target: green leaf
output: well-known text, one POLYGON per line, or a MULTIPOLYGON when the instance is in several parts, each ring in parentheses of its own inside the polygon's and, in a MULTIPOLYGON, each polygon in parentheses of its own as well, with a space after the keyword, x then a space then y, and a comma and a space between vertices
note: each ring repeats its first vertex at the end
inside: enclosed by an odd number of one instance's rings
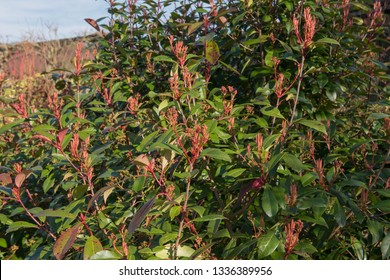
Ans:
POLYGON ((355 254, 359 260, 365 260, 366 258, 366 256, 364 248, 363 243, 356 238, 352 236, 351 237, 351 244, 353 249, 355 253, 355 254))
POLYGON ((165 62, 176 63, 173 59, 167 56, 163 55, 161 55, 154 57, 153 60, 158 62, 161 61, 165 62))
POLYGON ((61 234, 61 235, 56 241, 53 248, 53 252, 57 260, 63 259, 68 250, 72 247, 75 241, 79 230, 80 224, 79 222, 78 224, 67 230, 61 234))
POLYGON ((260 236, 258 240, 257 246, 258 248, 258 258, 261 259, 268 256, 274 252, 279 245, 280 243, 279 239, 276 237, 274 232, 269 232, 268 234, 260 236))
POLYGON ((379 242, 383 235, 383 227, 382 223, 368 219, 367 224, 368 229, 372 236, 372 244, 379 242))
POLYGON ((381 113, 373 113, 371 114, 370 114, 368 118, 375 119, 381 119, 390 117, 390 115, 389 114, 381 113))
POLYGON ((205 212, 205 208, 201 206, 193 206, 188 208, 194 211, 201 217, 202 217, 204 212, 205 212))
POLYGON ((255 238, 254 240, 250 240, 238 246, 233 248, 229 254, 227 255, 226 259, 232 260, 236 258, 242 251, 247 250, 247 251, 251 250, 251 246, 253 246, 257 241, 255 238))
POLYGON ((264 211, 268 217, 272 217, 275 216, 278 211, 278 203, 272 191, 272 188, 271 188, 267 186, 264 190, 264 192, 262 196, 262 207, 264 211))
POLYGON ((208 41, 206 47, 206 60, 213 65, 217 63, 218 59, 220 56, 219 48, 216 42, 214 41, 208 41))
POLYGON ((388 259, 390 256, 390 232, 389 232, 382 241, 381 248, 382 258, 384 259, 388 259))
POLYGON ((66 211, 62 210, 46 209, 34 215, 37 217, 54 217, 69 218, 73 219, 77 217, 77 215, 66 211))
MULTIPOLYGON (((188 246, 179 246, 179 247, 177 250, 177 257, 181 258, 179 257, 189 258, 194 254, 195 250, 192 248, 188 246)), ((173 245, 167 245, 166 244, 165 249, 160 251, 156 253, 156 257, 157 257, 160 259, 172 259, 173 245)))
POLYGON ((325 134, 327 134, 326 128, 324 124, 320 122, 315 120, 310 120, 302 119, 296 122, 298 123, 314 129, 325 134))
POLYGON ((286 153, 285 153, 283 157, 283 159, 289 167, 298 172, 300 172, 305 169, 306 169, 302 162, 294 155, 286 153))
POLYGON ((248 169, 242 168, 236 168, 238 169, 234 169, 230 170, 222 175, 224 176, 222 177, 231 177, 235 178, 238 177, 248 169))
POLYGON ((50 125, 46 124, 41 124, 43 125, 38 125, 33 127, 32 130, 33 131, 38 133, 43 132, 47 132, 54 131, 58 130, 56 128, 50 125))
POLYGON ((132 186, 133 191, 136 192, 140 192, 144 187, 146 180, 146 176, 141 176, 137 178, 136 178, 132 186))
POLYGON ((152 141, 159 132, 157 131, 155 131, 145 137, 141 142, 137 148, 137 151, 142 152, 152 141))
POLYGON ((231 162, 231 159, 229 155, 225 152, 219 149, 213 148, 207 148, 201 152, 201 156, 207 156, 214 159, 217 159, 226 161, 231 162))
POLYGON ((121 259, 121 256, 117 253, 113 251, 107 250, 104 250, 100 251, 90 257, 90 260, 117 260, 121 259))
POLYGON ((313 181, 317 179, 317 174, 313 172, 309 173, 307 173, 300 178, 302 179, 300 179, 303 186, 307 186, 311 184, 313 181))
POLYGON ((285 119, 283 115, 280 112, 278 108, 270 106, 266 106, 268 107, 264 107, 260 110, 262 114, 273 117, 278 118, 285 119))
POLYGON ((42 187, 45 194, 46 192, 47 194, 47 190, 48 191, 53 187, 55 183, 55 179, 52 173, 49 177, 47 177, 43 183, 42 187))
POLYGON ((20 119, 18 120, 17 120, 11 123, 4 125, 0 127, 0 134, 3 134, 5 132, 11 131, 12 128, 24 122, 26 120, 24 119, 20 119))
POLYGON ((193 220, 195 222, 201 222, 217 220, 225 219, 227 218, 222 215, 214 214, 210 214, 212 215, 208 215, 201 217, 199 217, 193 220))
POLYGON ((324 38, 320 39, 313 43, 316 44, 330 44, 339 45, 340 47, 340 43, 337 40, 330 38, 324 38))
POLYGON ((166 243, 177 239, 178 233, 176 232, 172 232, 174 233, 167 233, 161 236, 161 238, 159 240, 159 244, 162 245, 166 244, 166 243))
POLYGON ((171 208, 169 213, 171 221, 177 216, 181 213, 181 208, 183 207, 179 206, 175 206, 171 207, 171 208))
POLYGON ((334 206, 334 214, 336 221, 340 227, 344 227, 346 223, 346 217, 344 208, 343 208, 338 199, 336 199, 334 206))
POLYGON ((22 221, 16 221, 9 225, 9 226, 6 232, 8 235, 8 233, 16 231, 20 229, 29 228, 37 228, 39 227, 35 224, 33 224, 28 222, 22 221))
POLYGON ((390 212, 390 200, 383 200, 381 201, 380 201, 373 206, 376 208, 377 208, 382 211, 386 212, 390 212))
POLYGON ((84 247, 84 252, 83 256, 84 260, 88 260, 89 259, 98 252, 102 251, 103 249, 103 247, 99 240, 94 236, 92 234, 87 240, 84 247))
POLYGON ((228 64, 223 62, 224 61, 219 60, 219 63, 230 70, 238 75, 241 75, 239 71, 238 71, 233 67, 229 65, 228 64))
POLYGON ((223 238, 231 238, 231 236, 228 229, 224 228, 225 229, 222 229, 218 231, 212 235, 212 239, 223 238))
POLYGON ((189 35, 196 31, 199 27, 203 25, 203 21, 201 22, 197 22, 192 24, 188 27, 188 31, 187 35, 189 35))
POLYGON ((7 248, 7 242, 4 238, 0 238, 0 247, 5 248, 7 248))
POLYGON ((128 227, 128 234, 130 234, 134 233, 136 229, 137 229, 144 219, 153 206, 156 196, 154 196, 154 197, 144 204, 137 212, 132 219, 128 227))

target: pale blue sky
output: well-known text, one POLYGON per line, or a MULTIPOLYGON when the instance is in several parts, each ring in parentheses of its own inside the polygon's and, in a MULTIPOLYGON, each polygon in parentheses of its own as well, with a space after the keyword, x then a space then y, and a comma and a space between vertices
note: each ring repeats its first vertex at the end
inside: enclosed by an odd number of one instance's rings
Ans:
POLYGON ((108 4, 103 0, 0 0, 0 42, 15 42, 27 37, 31 34, 36 37, 44 34, 46 38, 53 37, 53 34, 49 35, 47 26, 57 27, 58 38, 71 37, 87 33, 91 33, 95 30, 89 26, 84 20, 84 18, 91 18, 96 19, 102 17, 107 16, 107 10, 108 4))

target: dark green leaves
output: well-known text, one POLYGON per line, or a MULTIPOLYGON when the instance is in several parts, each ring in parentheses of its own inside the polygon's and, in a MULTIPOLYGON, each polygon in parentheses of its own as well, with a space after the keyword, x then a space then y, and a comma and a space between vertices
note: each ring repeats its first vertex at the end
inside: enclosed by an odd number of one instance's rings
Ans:
POLYGON ((219 149, 213 148, 207 148, 201 152, 201 156, 207 156, 211 158, 226 161, 231 162, 231 159, 229 155, 225 152, 219 149))
POLYGON ((268 186, 264 189, 264 193, 262 195, 262 207, 267 216, 271 217, 275 216, 278 211, 278 203, 274 194, 272 190, 272 187, 268 186))

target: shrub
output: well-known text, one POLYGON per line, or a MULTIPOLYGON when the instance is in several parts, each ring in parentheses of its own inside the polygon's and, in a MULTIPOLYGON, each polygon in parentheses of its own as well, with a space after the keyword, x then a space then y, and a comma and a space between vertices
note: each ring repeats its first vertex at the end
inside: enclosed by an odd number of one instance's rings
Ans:
MULTIPOLYGON (((82 45, 78 45, 75 55, 75 66, 66 95, 53 94, 48 100, 48 108, 32 112, 25 104, 23 94, 4 114, 18 119, 1 127, 1 217, 3 257, 31 259, 242 259, 389 259, 390 239, 388 215, 390 211, 388 81, 388 67, 382 62, 381 53, 387 47, 385 17, 378 1, 371 7, 368 2, 330 1, 164 1, 158 2, 129 0, 124 3, 110 1, 108 22, 88 20, 100 33, 99 49, 94 60, 84 61, 82 45), (175 2, 178 7, 167 16, 175 2)), ((61 89, 65 83, 59 80, 56 88, 61 89)))

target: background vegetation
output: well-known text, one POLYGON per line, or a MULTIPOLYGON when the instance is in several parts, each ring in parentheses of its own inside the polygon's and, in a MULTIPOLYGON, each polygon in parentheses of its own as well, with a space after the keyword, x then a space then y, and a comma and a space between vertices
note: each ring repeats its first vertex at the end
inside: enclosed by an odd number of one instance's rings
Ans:
MULTIPOLYGON (((390 134, 388 70, 388 32, 385 8, 380 2, 358 1, 233 0, 229 1, 119 1, 109 0, 107 19, 87 20, 97 30, 99 37, 93 57, 86 55, 86 44, 78 43, 75 48, 74 65, 68 70, 51 69, 51 83, 45 99, 34 99, 37 90, 24 91, 17 87, 8 68, 4 67, 0 81, 3 105, 0 132, 0 228, 1 258, 9 259, 388 259, 390 255, 390 236, 389 225, 390 197, 389 138, 390 134)), ((39 77, 27 81, 24 77, 16 83, 33 84, 39 77)))

